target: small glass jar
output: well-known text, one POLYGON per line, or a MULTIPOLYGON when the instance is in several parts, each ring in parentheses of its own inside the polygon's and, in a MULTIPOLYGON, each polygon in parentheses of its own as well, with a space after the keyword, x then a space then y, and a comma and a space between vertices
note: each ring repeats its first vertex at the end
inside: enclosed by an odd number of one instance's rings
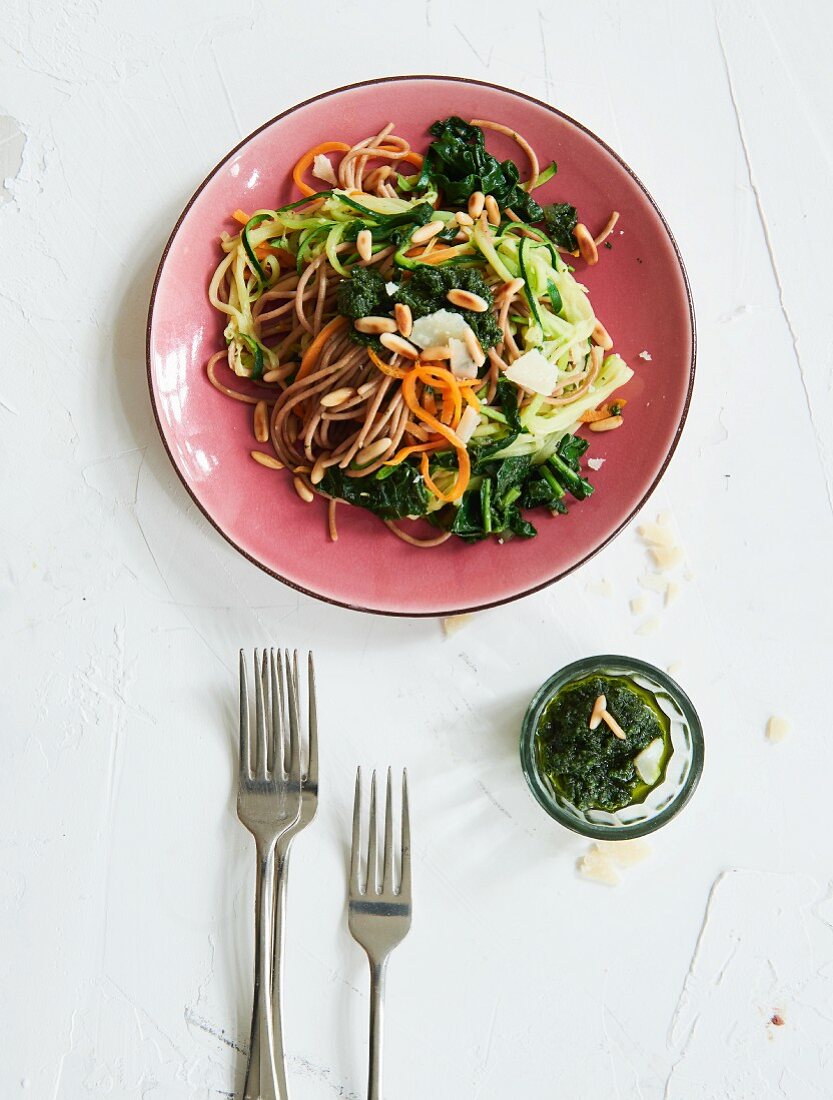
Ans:
POLYGON ((592 839, 616 841, 642 837, 653 832, 675 817, 690 799, 701 777, 704 760, 704 741, 701 723, 689 697, 672 678, 655 666, 633 658, 614 655, 601 655, 582 659, 562 668, 539 688, 528 707, 523 723, 520 742, 521 765, 528 784, 535 798, 548 814, 567 828, 592 839), (542 714, 553 697, 571 683, 595 675, 627 678, 652 694, 670 723, 671 752, 662 779, 638 802, 632 803, 614 812, 596 809, 581 810, 574 806, 538 768, 537 733, 542 714))

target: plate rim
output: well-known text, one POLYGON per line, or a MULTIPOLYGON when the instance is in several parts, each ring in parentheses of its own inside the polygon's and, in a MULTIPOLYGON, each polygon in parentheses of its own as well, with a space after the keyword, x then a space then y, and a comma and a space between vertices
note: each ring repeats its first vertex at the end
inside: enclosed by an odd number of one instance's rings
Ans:
POLYGON ((544 590, 585 565, 617 538, 647 503, 664 475, 677 448, 687 419, 693 393, 697 353, 696 319, 691 285, 677 241, 661 210, 642 181, 624 159, 592 130, 562 110, 531 95, 490 81, 442 74, 405 74, 365 79, 326 90, 297 103, 269 119, 241 139, 209 172, 191 195, 176 221, 163 249, 152 285, 146 325, 146 371, 150 400, 156 426, 168 459, 190 498, 210 525, 243 557, 269 576, 294 590, 331 605, 352 611, 395 618, 441 618, 471 614, 511 603, 544 590), (358 88, 406 81, 442 81, 484 87, 506 93, 542 108, 578 129, 598 144, 625 170, 642 192, 660 221, 674 251, 685 289, 692 340, 686 395, 680 417, 667 453, 655 477, 628 515, 594 548, 570 566, 544 581, 517 593, 469 607, 444 611, 404 611, 363 606, 316 592, 283 576, 248 552, 211 516, 187 481, 169 446, 157 406, 151 357, 151 340, 157 293, 169 252, 186 217, 202 192, 227 163, 256 136, 279 121, 315 102, 358 88))

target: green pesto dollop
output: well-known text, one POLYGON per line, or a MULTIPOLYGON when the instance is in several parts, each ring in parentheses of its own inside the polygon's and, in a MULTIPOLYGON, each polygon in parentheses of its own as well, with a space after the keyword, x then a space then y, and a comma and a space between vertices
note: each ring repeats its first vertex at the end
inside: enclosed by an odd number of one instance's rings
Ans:
POLYGON ((644 784, 633 762, 641 751, 660 737, 664 744, 660 782, 670 753, 670 730, 668 721, 651 693, 625 677, 612 677, 596 674, 563 687, 546 706, 538 725, 537 742, 539 769, 566 798, 580 810, 597 809, 612 812, 642 800, 656 784, 644 784), (608 711, 626 734, 625 741, 615 737, 604 720, 592 731, 588 723, 595 701, 601 694, 606 697, 608 711))

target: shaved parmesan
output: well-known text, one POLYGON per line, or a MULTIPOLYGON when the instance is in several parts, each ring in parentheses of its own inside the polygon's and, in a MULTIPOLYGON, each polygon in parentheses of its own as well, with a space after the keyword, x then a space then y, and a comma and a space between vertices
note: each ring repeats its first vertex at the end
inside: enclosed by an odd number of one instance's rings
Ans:
POLYGON ((679 565, 683 561, 684 557, 683 551, 680 547, 672 546, 652 546, 649 551, 652 558, 655 564, 660 571, 664 571, 672 569, 679 565))
POLYGON ((468 621, 474 616, 471 615, 460 615, 443 618, 442 625, 443 632, 446 637, 450 637, 464 627, 468 621))
POLYGON ((587 853, 577 861, 578 872, 585 878, 602 884, 614 886, 619 884, 620 880, 610 855, 598 845, 593 845, 587 853))
POLYGON ((314 157, 312 169, 312 174, 317 178, 334 186, 338 185, 333 166, 329 158, 323 154, 319 154, 314 157))
POLYGON ((477 377, 477 364, 470 354, 463 340, 452 337, 447 343, 451 353, 450 368, 454 377, 472 379, 477 377))
POLYGON ((587 465, 591 470, 596 471, 600 470, 606 460, 603 458, 594 458, 592 457, 587 459, 587 465))
POLYGON ((643 782, 649 785, 655 784, 661 775, 661 764, 664 748, 663 738, 658 738, 653 741, 634 758, 634 766, 639 776, 643 782))
POLYGON ((532 349, 516 359, 505 372, 505 377, 528 391, 545 396, 551 395, 557 385, 558 373, 556 364, 549 362, 538 349, 532 349))
POLYGON ((782 717, 778 716, 771 716, 767 723, 766 734, 769 741, 777 743, 782 741, 786 738, 790 731, 790 725, 788 721, 782 717))
POLYGON ((652 361, 652 357, 647 350, 644 350, 639 353, 639 358, 643 360, 648 362, 652 361))
POLYGON ((657 517, 657 523, 664 526, 670 524, 672 520, 672 516, 669 511, 665 511, 658 514, 657 517))
POLYGON ((397 293, 399 289, 399 285, 392 281, 390 281, 385 284, 385 289, 388 296, 393 297, 397 293))
POLYGON ((480 421, 480 416, 477 410, 471 406, 467 406, 462 415, 456 431, 457 436, 463 444, 467 444, 471 438, 480 421))
POLYGON ((647 610, 649 601, 647 596, 641 595, 630 599, 630 609, 632 614, 637 615, 641 615, 647 610))
POLYGON ((677 582, 671 581, 666 586, 664 598, 664 605, 667 607, 671 605, 678 597, 680 590, 680 586, 677 582))
POLYGON ((444 309, 440 309, 414 321, 412 331, 409 339, 420 348, 447 346, 452 338, 463 341, 470 327, 461 314, 444 309))
POLYGON ((666 671, 670 676, 674 677, 678 676, 684 664, 680 661, 675 661, 670 664, 666 667, 666 671))
POLYGON ((647 636, 655 634, 658 630, 660 626, 660 620, 658 615, 643 622, 636 630, 636 634, 640 636, 647 636))
POLYGON ((622 867, 631 866, 648 858, 652 852, 650 846, 643 838, 623 841, 601 841, 595 846, 603 853, 609 855, 613 862, 622 867))
POLYGON ((643 540, 654 545, 665 546, 672 546, 674 543, 674 536, 672 531, 666 526, 648 523, 641 525, 637 528, 638 533, 643 540))
POLYGON ((600 580, 588 582, 585 587, 586 592, 607 598, 611 598, 613 594, 613 586, 611 581, 606 578, 601 578, 600 580))
POLYGON ((664 594, 668 583, 661 575, 654 573, 646 573, 639 577, 639 583, 643 588, 660 594, 664 594))

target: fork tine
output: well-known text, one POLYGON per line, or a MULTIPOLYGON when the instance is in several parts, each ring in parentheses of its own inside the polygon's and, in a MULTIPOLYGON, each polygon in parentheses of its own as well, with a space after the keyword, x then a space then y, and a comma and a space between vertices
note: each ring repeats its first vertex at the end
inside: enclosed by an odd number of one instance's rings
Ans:
POLYGON ((361 812, 361 767, 357 768, 354 798, 352 835, 350 877, 350 892, 360 894, 365 892, 365 885, 362 881, 360 871, 360 834, 361 812))
POLYGON ((271 708, 270 713, 271 723, 269 765, 270 772, 277 778, 283 778, 282 724, 281 695, 279 686, 276 650, 272 647, 269 652, 269 675, 271 708))
POLYGON ((256 737, 254 771, 259 778, 265 777, 266 771, 266 730, 264 700, 264 690, 263 675, 265 671, 257 648, 254 653, 255 698, 256 708, 256 737))
POLYGON ((285 672, 288 690, 287 691, 289 718, 289 761, 287 769, 290 783, 294 786, 300 786, 299 716, 297 673, 297 649, 294 653, 294 661, 291 665, 288 649, 285 653, 285 672))
POLYGON ((250 746, 250 728, 249 703, 246 670, 246 662, 245 651, 241 649, 239 655, 239 681, 240 703, 239 730, 240 775, 241 780, 250 777, 251 773, 250 746))
POLYGON ((399 895, 405 900, 409 902, 411 897, 411 865, 410 842, 409 807, 407 778, 407 770, 403 768, 402 785, 401 836, 401 862, 399 895))
POLYGON ((378 873, 376 803, 376 772, 374 768, 371 780, 367 866, 367 892, 378 893, 378 873))
POLYGON ((383 894, 393 894, 394 890, 393 824, 392 787, 392 771, 388 766, 387 774, 384 833, 383 878, 382 890, 383 894))
POLYGON ((317 723, 317 705, 315 685, 315 671, 313 654, 311 650, 308 655, 308 711, 309 731, 308 756, 306 778, 308 784, 317 788, 318 780, 318 746, 317 723))

